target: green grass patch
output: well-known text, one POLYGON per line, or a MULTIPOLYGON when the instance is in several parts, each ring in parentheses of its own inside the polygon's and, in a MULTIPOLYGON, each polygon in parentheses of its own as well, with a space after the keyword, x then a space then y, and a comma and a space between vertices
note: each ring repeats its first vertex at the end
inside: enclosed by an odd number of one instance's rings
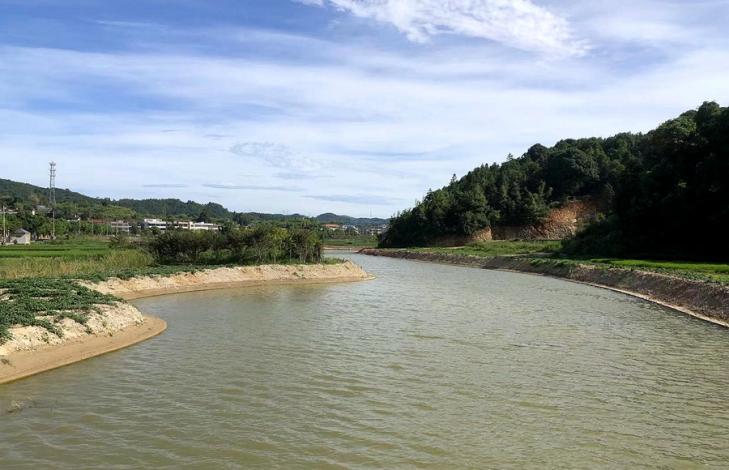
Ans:
POLYGON ((358 236, 356 237, 337 239, 323 239, 322 244, 327 247, 344 247, 373 248, 377 246, 378 242, 377 238, 373 236, 358 236))
POLYGON ((714 281, 725 284, 729 284, 729 264, 723 263, 715 263, 680 261, 646 260, 630 259, 599 258, 601 259, 592 259, 588 261, 595 264, 622 268, 643 270, 668 274, 672 274, 693 279, 714 281))
POLYGON ((148 268, 153 264, 153 259, 148 253, 135 249, 119 249, 117 250, 108 250, 103 254, 95 256, 78 257, 64 256, 54 256, 44 257, 38 256, 11 258, 0 258, 0 279, 41 278, 55 278, 72 277, 83 278, 100 273, 132 270, 148 268))
POLYGON ((89 314, 98 310, 98 305, 109 305, 119 300, 112 296, 102 294, 82 286, 72 280, 54 279, 24 279, 20 280, 0 280, 0 344, 10 339, 9 327, 18 326, 39 326, 59 336, 63 334, 54 323, 64 318, 69 318, 82 324, 86 323, 89 314))
POLYGON ((95 239, 81 239, 79 240, 70 240, 38 242, 30 245, 16 245, 0 246, 0 259, 15 258, 42 257, 58 257, 72 259, 77 259, 89 257, 97 257, 108 253, 113 250, 109 246, 108 241, 95 239))
POLYGON ((497 240, 491 241, 475 243, 462 247, 441 247, 413 248, 412 251, 449 254, 468 256, 490 257, 499 256, 522 256, 542 254, 550 254, 558 251, 561 245, 559 241, 517 241, 497 240))

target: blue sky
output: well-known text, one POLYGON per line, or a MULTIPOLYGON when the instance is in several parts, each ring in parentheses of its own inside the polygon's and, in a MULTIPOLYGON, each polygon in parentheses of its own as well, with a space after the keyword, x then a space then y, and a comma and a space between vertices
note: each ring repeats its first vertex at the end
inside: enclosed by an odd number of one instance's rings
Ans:
POLYGON ((137 0, 130 2, 91 0, 0 0, 0 177, 46 185, 47 161, 58 161, 58 185, 98 196, 123 197, 168 197, 219 202, 235 210, 315 214, 330 211, 358 216, 388 216, 411 205, 429 188, 437 188, 481 163, 502 162, 509 153, 519 155, 537 141, 549 146, 562 137, 607 136, 622 131, 644 131, 708 99, 729 105, 729 0, 614 0, 607 2, 560 0, 137 0))

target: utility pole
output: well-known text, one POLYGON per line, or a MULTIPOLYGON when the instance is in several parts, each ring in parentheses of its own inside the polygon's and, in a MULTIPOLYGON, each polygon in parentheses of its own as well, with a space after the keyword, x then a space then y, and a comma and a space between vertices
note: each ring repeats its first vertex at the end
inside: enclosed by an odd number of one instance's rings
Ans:
POLYGON ((48 198, 51 211, 52 221, 52 226, 51 239, 55 239, 55 207, 56 203, 55 192, 56 165, 56 163, 52 161, 48 164, 50 165, 50 170, 49 193, 48 198))
POLYGON ((7 239, 6 228, 6 215, 5 217, 6 211, 4 203, 2 206, 2 217, 3 233, 2 240, 0 240, 0 244, 5 244, 7 239))

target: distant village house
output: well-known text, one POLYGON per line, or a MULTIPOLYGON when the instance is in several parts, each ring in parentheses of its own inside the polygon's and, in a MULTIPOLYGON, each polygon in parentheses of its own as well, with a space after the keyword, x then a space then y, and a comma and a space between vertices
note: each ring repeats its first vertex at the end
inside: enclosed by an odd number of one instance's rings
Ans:
POLYGON ((8 236, 7 243, 13 245, 27 245, 31 244, 31 232, 21 228, 14 231, 8 236))
POLYGON ((182 221, 169 222, 159 219, 144 219, 142 223, 142 229, 157 229, 160 231, 165 231, 169 228, 174 229, 196 231, 218 231, 222 228, 218 224, 202 222, 182 221))
POLYGON ((113 221, 108 224, 114 233, 122 233, 129 234, 131 231, 131 224, 127 222, 123 221, 113 221))

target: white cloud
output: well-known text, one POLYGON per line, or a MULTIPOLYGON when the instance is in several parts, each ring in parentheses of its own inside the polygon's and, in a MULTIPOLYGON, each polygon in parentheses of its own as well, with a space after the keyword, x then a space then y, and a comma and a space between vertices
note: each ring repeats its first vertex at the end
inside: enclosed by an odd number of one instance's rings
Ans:
POLYGON ((219 183, 208 183, 201 185, 204 187, 213 189, 234 190, 259 191, 270 191, 293 192, 298 192, 303 191, 299 188, 290 186, 272 186, 260 185, 240 184, 225 182, 219 183))
POLYGON ((414 42, 427 42, 433 35, 452 34, 495 41, 514 48, 560 56, 581 55, 587 50, 586 43, 574 37, 567 20, 528 0, 295 0, 300 3, 319 6, 329 5, 339 10, 348 12, 358 17, 369 18, 394 26, 414 42))
POLYGON ((230 152, 238 156, 262 159, 268 164, 273 167, 284 169, 290 173, 294 173, 301 176, 307 173, 315 172, 321 169, 321 165, 312 159, 296 153, 287 146, 282 144, 267 142, 246 142, 244 143, 237 143, 230 148, 230 152))

